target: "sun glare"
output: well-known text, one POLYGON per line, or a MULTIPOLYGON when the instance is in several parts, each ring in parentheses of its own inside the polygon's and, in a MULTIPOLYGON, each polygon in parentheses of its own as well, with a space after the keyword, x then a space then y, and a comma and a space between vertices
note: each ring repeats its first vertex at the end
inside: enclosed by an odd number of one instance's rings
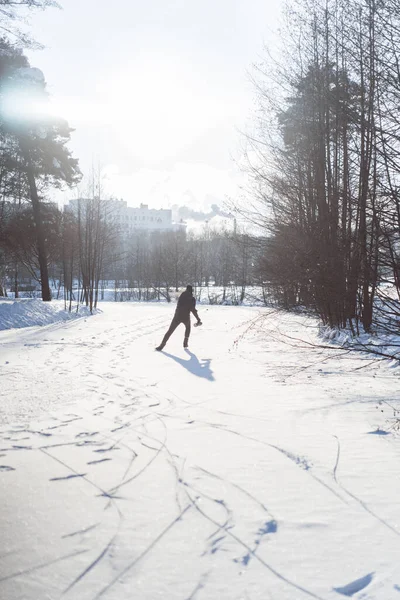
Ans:
MULTIPOLYGON (((216 98, 211 98, 205 89, 193 75, 193 70, 170 57, 162 59, 158 56, 141 58, 123 70, 112 74, 94 87, 92 93, 84 99, 72 95, 47 97, 43 100, 36 102, 26 93, 15 94, 15 90, 3 97, 1 111, 9 120, 20 121, 45 120, 49 117, 66 119, 73 129, 82 126, 107 127, 110 134, 126 151, 129 156, 151 159, 160 159, 176 155, 181 150, 188 147, 212 125, 216 110, 216 98)), ((220 115, 227 109, 224 103, 220 102, 220 115)))
POLYGON ((50 115, 64 118, 73 126, 84 124, 104 124, 108 119, 109 107, 96 102, 91 103, 85 102, 76 97, 52 97, 49 102, 47 110, 50 115))
POLYGON ((54 115, 64 117, 72 127, 78 127, 82 124, 108 127, 112 135, 126 150, 130 155, 146 158, 163 158, 175 155, 180 150, 192 144, 212 122, 212 101, 191 76, 188 70, 170 60, 160 61, 160 57, 147 58, 145 62, 138 62, 100 82, 93 91, 89 100, 84 102, 77 96, 50 98, 48 111, 54 115))
POLYGON ((27 94, 10 91, 2 95, 1 102, 1 114, 3 119, 9 122, 33 122, 43 120, 48 114, 48 108, 45 102, 33 101, 27 94))

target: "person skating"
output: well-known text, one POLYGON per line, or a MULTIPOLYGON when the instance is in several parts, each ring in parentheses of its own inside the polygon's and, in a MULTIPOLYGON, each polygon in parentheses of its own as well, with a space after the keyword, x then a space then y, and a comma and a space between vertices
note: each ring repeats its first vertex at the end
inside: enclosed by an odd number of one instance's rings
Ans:
POLYGON ((169 338, 181 322, 185 325, 185 333, 183 347, 187 348, 191 329, 190 314, 191 313, 196 317, 197 321, 196 326, 201 325, 202 323, 198 315, 196 308, 196 301, 193 295, 193 288, 191 285, 187 285, 186 289, 179 297, 176 310, 170 326, 161 343, 156 349, 157 351, 161 351, 166 344, 169 338))

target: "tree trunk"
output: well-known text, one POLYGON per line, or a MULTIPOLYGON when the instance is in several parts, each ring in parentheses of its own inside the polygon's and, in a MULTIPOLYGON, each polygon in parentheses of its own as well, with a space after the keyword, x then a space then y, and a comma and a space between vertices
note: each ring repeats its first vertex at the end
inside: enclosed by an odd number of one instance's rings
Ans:
POLYGON ((23 154, 26 166, 31 200, 35 223, 38 249, 38 256, 40 271, 40 275, 42 291, 42 301, 51 301, 51 293, 49 283, 46 246, 44 227, 41 214, 40 203, 29 150, 29 149, 24 141, 20 140, 21 149, 23 154))
POLYGON ((17 299, 19 298, 18 281, 18 266, 16 262, 15 266, 14 275, 14 298, 17 299))

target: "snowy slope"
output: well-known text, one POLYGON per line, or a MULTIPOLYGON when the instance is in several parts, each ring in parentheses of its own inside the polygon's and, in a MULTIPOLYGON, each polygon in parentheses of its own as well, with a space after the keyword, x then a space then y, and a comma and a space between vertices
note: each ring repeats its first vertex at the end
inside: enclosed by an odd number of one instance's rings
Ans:
POLYGON ((169 323, 173 306, 103 303, 102 314, 61 324, 0 332, 1 401, 0 406, 0 526, 2 534, 0 557, 0 597, 8 600, 71 599, 263 600, 339 599, 392 600, 400 599, 399 437, 389 428, 378 401, 398 402, 399 372, 360 354, 321 348, 313 320, 271 311, 237 307, 200 307, 204 327, 193 330, 189 352, 182 348, 183 328, 177 330, 162 354, 154 351, 169 323))

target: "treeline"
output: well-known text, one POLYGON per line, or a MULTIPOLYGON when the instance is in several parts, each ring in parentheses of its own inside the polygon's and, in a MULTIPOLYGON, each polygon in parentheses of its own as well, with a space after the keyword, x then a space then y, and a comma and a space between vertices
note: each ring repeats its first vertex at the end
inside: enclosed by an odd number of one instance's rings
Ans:
POLYGON ((189 283, 198 289, 211 286, 219 287, 222 291, 221 301, 226 301, 228 290, 233 286, 240 289, 234 300, 238 303, 243 302, 247 287, 260 283, 256 255, 257 242, 247 234, 219 229, 211 229, 206 226, 198 233, 181 231, 151 232, 139 232, 126 242, 127 251, 117 266, 116 272, 121 280, 127 282, 128 287, 140 290, 157 290, 158 298, 160 293, 170 300, 170 291, 175 291, 189 283))
MULTIPOLYGON (((104 295, 105 282, 113 285, 116 300, 127 299, 149 300, 154 298, 170 300, 171 292, 189 283, 197 288, 215 286, 221 288, 221 301, 225 301, 228 292, 233 286, 238 289, 234 301, 242 302, 249 286, 262 285, 260 274, 261 254, 257 240, 246 234, 235 231, 215 230, 207 226, 198 234, 182 231, 148 231, 142 230, 126 235, 115 221, 108 202, 94 198, 78 201, 77 212, 61 211, 56 205, 49 203, 42 205, 42 217, 46 233, 48 271, 57 297, 63 297, 71 310, 73 302, 83 302, 92 309, 104 295)), ((0 244, 0 272, 4 274, 0 281, 0 295, 6 293, 7 287, 18 297, 20 276, 24 273, 41 284, 40 262, 36 239, 36 229, 32 206, 26 202, 21 204, 4 202, 0 206, 1 213, 0 244)))
POLYGON ((277 298, 288 308, 299 304, 315 309, 326 325, 370 331, 375 321, 397 323, 398 330, 400 286, 400 5, 396 0, 300 0, 287 8, 287 28, 282 30, 283 51, 277 63, 260 65, 257 78, 260 107, 257 133, 252 138, 251 170, 257 197, 263 203, 268 224, 268 248, 263 261, 263 278, 269 281, 277 298))
MULTIPOLYGON (((110 269, 117 261, 116 255, 118 232, 116 225, 109 219, 103 202, 96 199, 89 199, 79 204, 78 215, 62 211, 53 203, 41 203, 41 218, 46 244, 46 263, 50 300, 52 296, 50 289, 52 286, 57 298, 60 298, 60 290, 71 311, 73 301, 85 303, 92 310, 96 305, 99 298, 99 283, 106 268, 110 269)), ((3 201, 0 207, 0 295, 7 295, 7 288, 12 291, 14 297, 18 298, 21 291, 31 291, 37 286, 24 286, 19 283, 24 279, 32 280, 40 285, 42 299, 44 299, 43 277, 40 265, 41 258, 37 241, 37 226, 32 205, 26 202, 20 203, 3 201)))

